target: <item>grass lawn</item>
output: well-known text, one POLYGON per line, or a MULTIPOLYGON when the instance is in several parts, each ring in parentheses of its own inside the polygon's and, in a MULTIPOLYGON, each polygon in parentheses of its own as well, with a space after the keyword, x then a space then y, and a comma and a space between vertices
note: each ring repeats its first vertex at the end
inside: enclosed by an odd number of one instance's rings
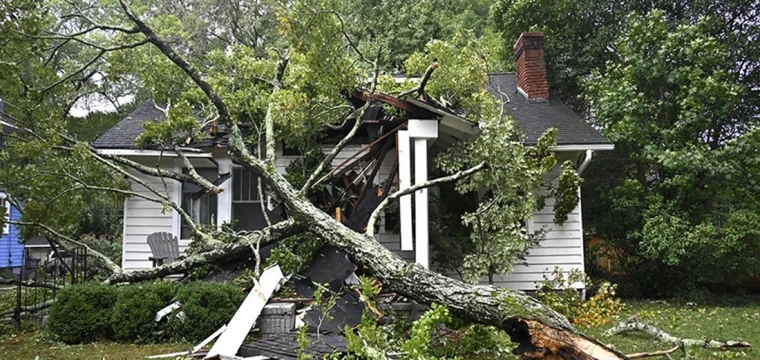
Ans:
POLYGON ((0 358, 5 359, 32 360, 36 359, 43 360, 74 360, 87 359, 98 360, 105 359, 110 360, 143 359, 147 356, 175 352, 186 351, 192 348, 194 344, 183 343, 175 344, 160 344, 146 345, 124 344, 109 342, 100 342, 82 345, 67 345, 53 341, 40 331, 34 330, 25 330, 18 334, 4 334, 0 340, 0 358))
MULTIPOLYGON (((673 336, 696 338, 709 337, 718 340, 741 340, 750 342, 753 346, 760 346, 760 298, 732 297, 727 300, 698 302, 674 301, 632 301, 626 302, 626 308, 618 317, 618 321, 623 320, 634 314, 638 314, 640 321, 648 323, 661 328, 673 336)), ((11 329, 5 329, 5 332, 0 331, 0 359, 42 359, 139 359, 151 355, 182 351, 192 348, 193 344, 173 344, 141 345, 101 342, 84 345, 65 345, 49 339, 44 333, 33 329, 25 330, 15 335, 11 329)), ((624 353, 630 353, 663 350, 673 347, 655 341, 645 336, 637 334, 626 334, 603 338, 602 333, 611 326, 604 325, 593 329, 582 329, 585 333, 624 353)), ((744 349, 727 351, 698 349, 691 349, 690 354, 693 359, 760 359, 760 349, 744 349)), ((683 353, 675 353, 672 358, 679 359, 685 358, 683 353)))
MULTIPOLYGON (((626 308, 618 317, 617 321, 622 321, 634 314, 638 314, 639 320, 658 327, 673 336, 696 339, 707 338, 718 340, 741 340, 749 342, 754 348, 723 351, 697 348, 689 349, 689 354, 696 359, 760 359, 760 322, 760 297, 752 298, 747 297, 737 298, 732 297, 727 300, 698 302, 676 301, 644 301, 626 302, 626 308)), ((660 343, 642 334, 621 334, 606 338, 602 334, 612 325, 605 325, 595 328, 582 330, 587 334, 625 354, 670 349, 672 345, 660 343)), ((686 358, 681 352, 672 355, 673 358, 686 358)))

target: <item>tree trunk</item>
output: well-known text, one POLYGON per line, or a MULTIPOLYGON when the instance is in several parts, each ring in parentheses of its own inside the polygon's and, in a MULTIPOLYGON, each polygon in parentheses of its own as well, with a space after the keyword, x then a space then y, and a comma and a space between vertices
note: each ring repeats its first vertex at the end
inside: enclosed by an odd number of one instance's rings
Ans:
POLYGON ((419 265, 408 263, 390 251, 372 237, 349 229, 304 200, 291 198, 288 204, 296 219, 310 222, 309 229, 331 244, 347 253, 352 260, 362 266, 381 281, 384 287, 424 304, 436 303, 445 306, 456 316, 465 320, 494 326, 507 332, 513 340, 521 345, 514 352, 527 359, 625 359, 625 356, 610 349, 578 332, 565 317, 523 292, 491 286, 478 286, 465 283, 425 269, 419 265))

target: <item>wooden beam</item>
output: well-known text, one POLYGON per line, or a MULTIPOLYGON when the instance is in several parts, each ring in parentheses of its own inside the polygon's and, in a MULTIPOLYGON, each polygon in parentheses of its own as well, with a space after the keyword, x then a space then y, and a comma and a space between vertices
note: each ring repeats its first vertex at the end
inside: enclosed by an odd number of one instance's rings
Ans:
POLYGON ((361 203, 361 201, 366 197, 366 193, 369 188, 374 186, 374 180, 378 173, 387 154, 390 149, 390 146, 392 142, 392 138, 388 138, 381 149, 377 161, 371 172, 367 182, 364 185, 359 195, 357 203, 361 203))
POLYGON ((429 110, 406 101, 387 94, 377 92, 373 94, 367 91, 359 92, 358 91, 353 94, 361 99, 366 101, 368 97, 381 102, 385 104, 393 106, 406 112, 411 117, 422 119, 436 119, 440 117, 437 114, 429 110))

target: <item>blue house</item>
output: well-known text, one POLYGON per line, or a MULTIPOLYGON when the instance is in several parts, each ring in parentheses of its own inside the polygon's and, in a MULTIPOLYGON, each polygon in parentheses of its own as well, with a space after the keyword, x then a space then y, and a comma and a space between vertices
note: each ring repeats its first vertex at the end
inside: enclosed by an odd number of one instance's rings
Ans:
MULTIPOLYGON (((24 245, 21 238, 19 229, 15 226, 9 224, 5 224, 0 235, 0 270, 5 269, 9 269, 15 273, 19 273, 24 264, 24 245)), ((0 189, 0 204, 6 211, 5 217, 10 221, 15 221, 20 218, 21 212, 16 207, 12 206, 8 198, 8 194, 0 189)), ((2 125, 2 134, 0 134, 0 149, 3 145, 3 134, 18 130, 15 126, 3 120, 5 116, 0 116, 0 125, 2 125)), ((0 115, 4 115, 3 101, 0 97, 0 115)))
MULTIPOLYGON (((15 273, 19 271, 23 265, 24 257, 24 245, 21 239, 19 230, 15 225, 5 224, 0 239, 0 269, 9 268, 15 273)), ((15 221, 19 219, 21 214, 19 210, 10 204, 7 198, 7 194, 0 191, 0 203, 6 210, 6 218, 11 221, 15 221)))

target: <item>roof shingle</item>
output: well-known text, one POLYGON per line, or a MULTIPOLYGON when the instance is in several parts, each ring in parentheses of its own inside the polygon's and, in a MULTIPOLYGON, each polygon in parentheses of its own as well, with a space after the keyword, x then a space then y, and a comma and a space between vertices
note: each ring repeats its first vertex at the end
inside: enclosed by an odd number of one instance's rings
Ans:
POLYGON ((557 140, 557 145, 577 145, 610 144, 609 140, 604 137, 581 117, 556 97, 550 95, 549 101, 537 102, 531 102, 521 94, 517 92, 516 77, 514 73, 498 73, 489 75, 489 92, 504 102, 504 109, 507 114, 513 117, 517 124, 526 136, 526 144, 534 145, 542 134, 548 129, 554 127, 558 129, 557 140))

